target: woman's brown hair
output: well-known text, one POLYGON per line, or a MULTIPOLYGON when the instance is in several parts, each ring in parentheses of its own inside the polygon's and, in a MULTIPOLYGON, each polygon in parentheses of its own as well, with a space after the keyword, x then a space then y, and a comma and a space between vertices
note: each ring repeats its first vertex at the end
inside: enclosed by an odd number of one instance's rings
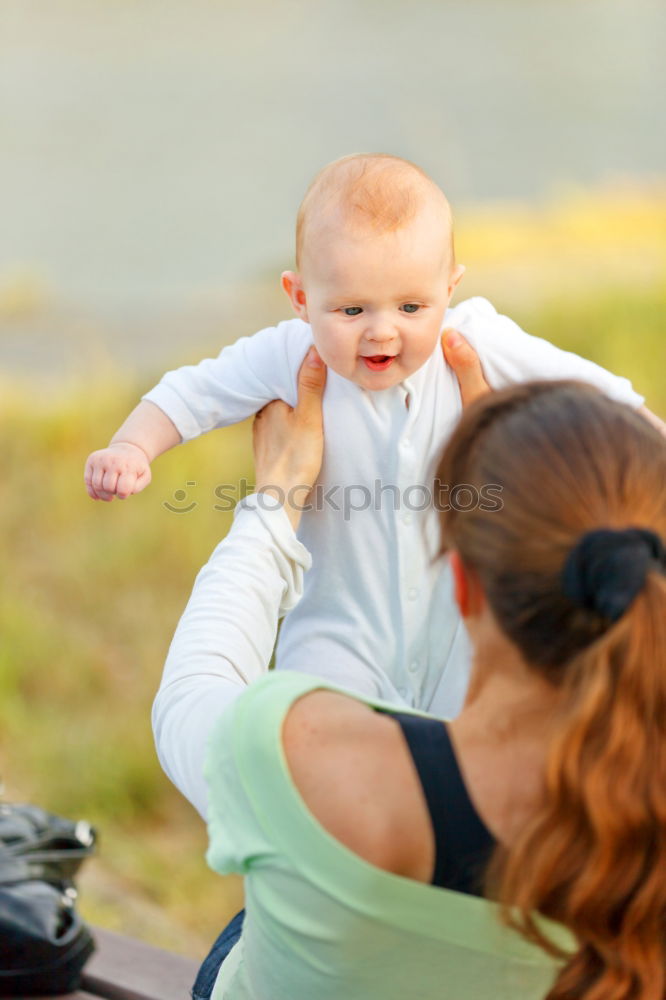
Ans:
POLYGON ((448 510, 442 513, 443 545, 457 549, 464 564, 477 575, 497 622, 531 668, 546 677, 564 693, 556 737, 548 750, 542 805, 511 850, 498 849, 488 874, 488 890, 502 902, 505 920, 529 939, 555 953, 533 916, 537 911, 568 926, 580 944, 577 953, 562 957, 561 971, 545 1000, 663 1000, 666 995, 666 575, 655 561, 637 595, 615 623, 568 597, 562 584, 565 562, 585 534, 600 529, 642 528, 666 539, 666 440, 638 414, 581 383, 553 382, 522 385, 483 397, 466 412, 439 465, 438 482, 472 486, 480 498, 491 484, 501 505, 479 503, 475 510, 448 510))

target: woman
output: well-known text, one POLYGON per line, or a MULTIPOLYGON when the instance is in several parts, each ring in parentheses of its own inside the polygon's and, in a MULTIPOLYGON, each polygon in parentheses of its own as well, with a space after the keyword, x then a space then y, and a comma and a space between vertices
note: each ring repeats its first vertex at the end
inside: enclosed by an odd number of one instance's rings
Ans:
POLYGON ((212 866, 245 874, 247 915, 239 942, 224 960, 212 996, 219 998, 444 998, 486 1000, 662 1000, 666 989, 666 792, 666 442, 639 416, 586 387, 564 382, 521 386, 479 400, 467 413, 442 457, 440 482, 501 486, 502 510, 444 511, 441 525, 456 579, 456 597, 476 650, 471 687, 461 716, 449 724, 333 691, 314 678, 284 673, 265 677, 239 693, 266 670, 278 615, 296 601, 309 558, 294 536, 299 497, 268 511, 270 492, 281 499, 297 484, 312 485, 322 457, 318 396, 323 378, 304 369, 299 406, 292 412, 280 403, 256 423, 257 495, 239 511, 232 531, 200 574, 172 645, 155 711, 157 747, 173 746, 184 712, 200 719, 200 742, 165 764, 176 782, 203 811, 207 794, 200 780, 201 759, 212 727, 207 769, 212 866))

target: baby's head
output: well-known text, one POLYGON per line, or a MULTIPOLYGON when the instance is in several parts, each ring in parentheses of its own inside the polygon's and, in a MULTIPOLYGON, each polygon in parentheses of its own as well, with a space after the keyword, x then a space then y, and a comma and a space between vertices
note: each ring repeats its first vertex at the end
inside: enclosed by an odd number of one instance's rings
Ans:
POLYGON ((314 341, 323 360, 336 372, 367 389, 385 389, 402 381, 423 365, 437 345, 444 314, 463 269, 455 265, 450 207, 443 193, 420 168, 403 159, 383 154, 360 154, 343 158, 325 167, 310 185, 297 216, 296 257, 298 272, 285 272, 281 280, 297 314, 312 325, 314 341))

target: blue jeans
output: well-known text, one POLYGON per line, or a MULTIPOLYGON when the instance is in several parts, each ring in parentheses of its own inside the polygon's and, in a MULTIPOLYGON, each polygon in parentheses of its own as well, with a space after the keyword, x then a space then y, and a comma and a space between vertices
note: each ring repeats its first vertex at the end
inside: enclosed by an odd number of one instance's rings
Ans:
POLYGON ((198 972, 195 983, 191 991, 193 1000, 209 1000, 222 963, 238 940, 241 934, 245 911, 241 910, 230 922, 216 940, 198 972))

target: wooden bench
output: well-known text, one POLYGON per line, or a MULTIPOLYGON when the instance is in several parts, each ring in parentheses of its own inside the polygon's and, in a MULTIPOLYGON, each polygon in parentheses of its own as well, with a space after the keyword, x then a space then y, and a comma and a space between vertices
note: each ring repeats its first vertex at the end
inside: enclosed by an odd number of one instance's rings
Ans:
MULTIPOLYGON (((97 948, 84 970, 80 989, 74 993, 60 995, 60 1000, 150 1000, 188 1000, 200 963, 190 958, 184 957, 107 930, 92 928, 97 948)), ((30 997, 23 1000, 54 1000, 54 997, 30 997)))

